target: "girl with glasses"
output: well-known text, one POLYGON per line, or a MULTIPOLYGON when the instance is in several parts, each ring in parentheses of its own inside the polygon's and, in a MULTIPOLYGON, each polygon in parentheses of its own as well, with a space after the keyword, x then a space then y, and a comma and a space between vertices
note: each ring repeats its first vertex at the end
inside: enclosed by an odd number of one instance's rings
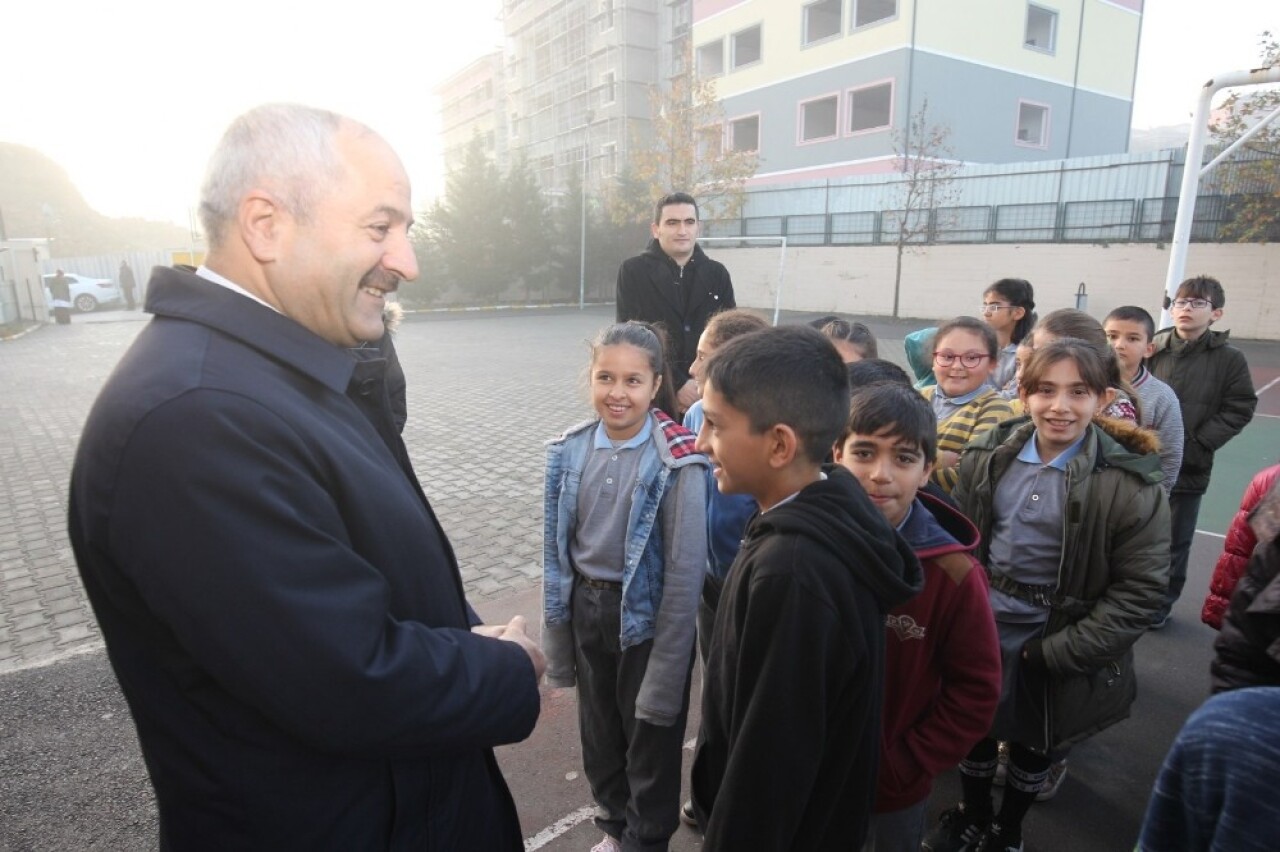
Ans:
POLYGON ((1014 415, 1010 403, 999 395, 988 383, 997 357, 997 335, 989 325, 974 317, 959 317, 941 325, 933 339, 932 358, 936 385, 921 391, 932 406, 938 421, 938 442, 937 457, 931 479, 949 494, 958 477, 957 466, 961 449, 973 438, 1014 415))
POLYGON ((1033 287, 1027 280, 1015 278, 1004 278, 993 283, 983 294, 982 318, 997 333, 998 359, 988 383, 1008 400, 1017 397, 1016 380, 1016 348, 1034 327, 1036 319, 1033 287))

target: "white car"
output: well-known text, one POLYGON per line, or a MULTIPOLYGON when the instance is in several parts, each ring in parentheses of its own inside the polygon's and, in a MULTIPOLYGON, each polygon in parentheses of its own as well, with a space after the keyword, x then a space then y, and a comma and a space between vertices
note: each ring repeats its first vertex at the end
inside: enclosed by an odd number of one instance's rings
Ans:
MULTIPOLYGON (((64 272, 64 277, 68 279, 71 301, 76 310, 86 313, 92 312, 102 307, 116 306, 122 302, 122 294, 116 283, 110 279, 94 278, 77 274, 64 272)), ((49 290, 49 284, 57 274, 44 274, 43 281, 47 303, 53 300, 49 290)))

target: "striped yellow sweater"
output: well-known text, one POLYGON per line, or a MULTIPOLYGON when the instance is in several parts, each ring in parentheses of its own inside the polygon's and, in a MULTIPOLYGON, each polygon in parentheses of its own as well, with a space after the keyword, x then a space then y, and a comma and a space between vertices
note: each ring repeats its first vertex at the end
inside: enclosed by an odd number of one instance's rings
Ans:
MULTIPOLYGON (((950 417, 938 425, 938 452, 947 451, 960 452, 969 441, 1006 419, 1013 417, 1014 413, 1009 401, 1004 399, 992 388, 966 404, 950 417)), ((958 467, 943 469, 935 467, 930 479, 949 494, 958 480, 958 467)), ((927 387, 920 391, 931 405, 936 387, 927 387)))

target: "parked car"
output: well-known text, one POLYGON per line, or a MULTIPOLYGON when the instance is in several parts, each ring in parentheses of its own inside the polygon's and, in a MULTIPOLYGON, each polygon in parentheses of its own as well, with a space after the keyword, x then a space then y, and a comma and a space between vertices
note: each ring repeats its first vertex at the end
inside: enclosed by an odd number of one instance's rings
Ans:
MULTIPOLYGON (((95 311, 100 308, 118 306, 122 301, 122 294, 117 284, 110 279, 96 278, 64 272, 64 276, 69 280, 69 287, 72 303, 76 310, 86 313, 95 311)), ((49 289, 49 283, 56 275, 51 273, 42 275, 47 303, 52 299, 49 289)))

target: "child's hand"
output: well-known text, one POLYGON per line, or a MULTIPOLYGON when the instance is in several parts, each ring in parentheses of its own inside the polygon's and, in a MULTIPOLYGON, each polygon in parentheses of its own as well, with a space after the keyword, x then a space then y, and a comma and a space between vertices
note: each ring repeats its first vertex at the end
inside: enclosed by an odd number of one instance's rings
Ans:
POLYGON ((947 450, 942 450, 938 452, 935 467, 939 469, 949 469, 955 467, 958 463, 960 456, 958 452, 947 450))
POLYGON ((490 638, 501 638, 503 633, 506 629, 506 625, 477 625, 471 628, 473 633, 490 638))

